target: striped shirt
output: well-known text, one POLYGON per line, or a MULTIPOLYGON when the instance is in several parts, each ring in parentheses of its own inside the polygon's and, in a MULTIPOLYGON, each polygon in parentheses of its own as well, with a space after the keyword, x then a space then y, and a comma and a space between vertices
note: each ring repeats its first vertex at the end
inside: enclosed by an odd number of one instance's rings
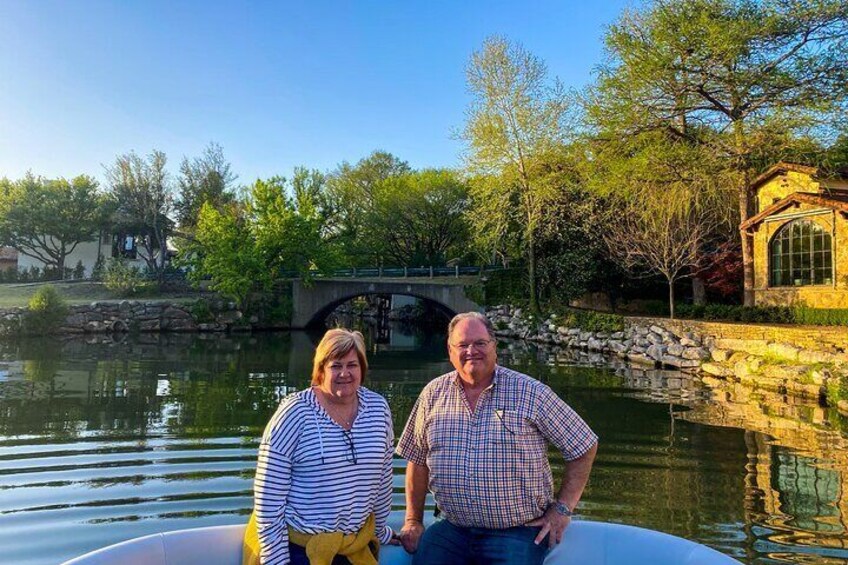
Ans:
POLYGON ((391 531, 386 523, 391 508, 393 437, 391 417, 387 402, 378 394, 361 387, 358 391, 359 409, 351 430, 347 431, 334 422, 320 405, 312 388, 285 397, 265 430, 260 446, 254 486, 254 503, 263 564, 285 564, 289 562, 288 527, 306 533, 336 532, 353 533, 359 530, 373 511, 376 519, 376 534, 383 544, 391 539, 391 531))
POLYGON ((506 528, 522 525, 542 515, 553 500, 553 479, 547 455, 547 440, 560 450, 567 462, 587 453, 597 441, 597 437, 583 420, 546 385, 526 375, 498 366, 491 385, 481 393, 473 414, 456 370, 435 379, 424 388, 414 407, 398 444, 397 453, 406 460, 429 467, 429 487, 439 508, 451 523, 463 527, 506 528))

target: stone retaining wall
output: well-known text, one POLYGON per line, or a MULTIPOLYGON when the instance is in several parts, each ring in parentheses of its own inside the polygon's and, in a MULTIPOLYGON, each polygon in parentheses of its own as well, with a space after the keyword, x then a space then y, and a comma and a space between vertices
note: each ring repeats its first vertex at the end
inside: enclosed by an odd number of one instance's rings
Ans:
MULTIPOLYGON (((234 303, 217 300, 202 299, 192 303, 173 303, 162 301, 147 301, 125 300, 118 302, 95 302, 88 305, 70 306, 65 320, 54 331, 67 334, 123 332, 177 332, 249 330, 259 322, 257 317, 246 318, 234 303)), ((25 307, 0 310, 0 329, 7 335, 20 332, 26 311, 25 307)))
POLYGON ((606 353, 643 365, 672 368, 702 374, 707 379, 719 378, 785 394, 791 394, 823 403, 839 404, 840 410, 848 411, 848 402, 845 398, 848 387, 848 328, 776 326, 637 317, 626 317, 624 330, 613 332, 594 332, 558 325, 555 316, 537 323, 519 309, 508 306, 499 306, 486 311, 499 335, 606 353))

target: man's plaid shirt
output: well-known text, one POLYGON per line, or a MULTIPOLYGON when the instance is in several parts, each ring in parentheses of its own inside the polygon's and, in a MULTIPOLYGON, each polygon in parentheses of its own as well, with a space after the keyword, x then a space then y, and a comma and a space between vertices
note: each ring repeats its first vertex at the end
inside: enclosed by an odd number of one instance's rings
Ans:
POLYGON ((566 461, 574 460, 587 452, 597 441, 597 437, 583 420, 546 385, 528 376, 497 365, 492 384, 482 392, 472 413, 456 371, 437 377, 426 386, 416 402, 397 447, 397 453, 406 460, 429 467, 429 487, 440 509, 451 523, 463 527, 508 528, 524 524, 542 515, 553 500, 553 479, 547 456, 546 439, 561 451, 566 461))

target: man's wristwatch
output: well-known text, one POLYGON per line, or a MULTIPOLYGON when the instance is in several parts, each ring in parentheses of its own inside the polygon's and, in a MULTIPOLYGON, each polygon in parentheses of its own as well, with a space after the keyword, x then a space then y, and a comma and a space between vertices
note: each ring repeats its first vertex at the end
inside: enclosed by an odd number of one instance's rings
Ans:
POLYGON ((551 505, 555 507, 557 513, 563 516, 570 517, 574 516, 575 512, 571 510, 571 508, 566 503, 559 501, 554 501, 551 505))

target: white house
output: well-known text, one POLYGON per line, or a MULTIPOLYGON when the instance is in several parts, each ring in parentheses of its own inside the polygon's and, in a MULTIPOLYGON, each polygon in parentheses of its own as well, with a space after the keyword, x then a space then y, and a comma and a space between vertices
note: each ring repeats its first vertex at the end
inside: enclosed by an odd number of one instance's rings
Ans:
MULTIPOLYGON (((130 234, 102 231, 95 240, 79 243, 71 254, 66 257, 65 268, 74 269, 81 262, 84 268, 84 276, 89 278, 99 258, 102 257, 104 264, 111 258, 123 258, 132 266, 136 266, 143 269, 147 265, 138 253, 136 237, 130 234)), ((45 268, 45 263, 22 253, 18 253, 17 264, 18 271, 24 271, 34 267, 41 269, 45 268)))

